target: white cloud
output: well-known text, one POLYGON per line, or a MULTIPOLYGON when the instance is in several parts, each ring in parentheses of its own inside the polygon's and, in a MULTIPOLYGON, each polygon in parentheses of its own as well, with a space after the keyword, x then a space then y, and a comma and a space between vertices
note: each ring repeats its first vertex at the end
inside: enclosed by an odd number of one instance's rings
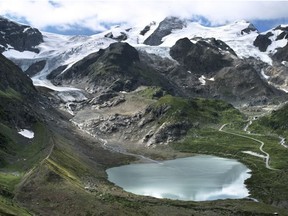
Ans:
POLYGON ((43 29, 48 26, 54 26, 65 29, 77 25, 91 29, 95 31, 104 29, 103 23, 116 23, 125 22, 133 24, 137 23, 146 24, 154 20, 158 21, 169 15, 174 15, 188 18, 197 15, 205 16, 213 24, 223 24, 227 22, 242 19, 250 20, 255 19, 268 19, 287 18, 288 14, 288 1, 263 1, 215 0, 201 0, 196 1, 182 0, 100 0, 0 0, 0 15, 7 15, 24 18, 33 26, 43 29))

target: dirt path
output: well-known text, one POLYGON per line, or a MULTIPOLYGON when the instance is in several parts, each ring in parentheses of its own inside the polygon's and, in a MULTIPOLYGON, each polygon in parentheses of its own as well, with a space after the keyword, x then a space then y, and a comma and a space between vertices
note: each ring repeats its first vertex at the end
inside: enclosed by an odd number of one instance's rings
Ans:
POLYGON ((224 127, 228 125, 229 124, 225 124, 223 125, 219 128, 219 132, 220 131, 224 133, 236 136, 245 138, 251 140, 252 140, 261 144, 259 148, 259 149, 265 156, 265 164, 266 168, 272 170, 277 170, 269 166, 270 155, 267 152, 263 150, 263 148, 265 144, 263 141, 247 136, 239 134, 238 134, 231 132, 223 131, 224 127))

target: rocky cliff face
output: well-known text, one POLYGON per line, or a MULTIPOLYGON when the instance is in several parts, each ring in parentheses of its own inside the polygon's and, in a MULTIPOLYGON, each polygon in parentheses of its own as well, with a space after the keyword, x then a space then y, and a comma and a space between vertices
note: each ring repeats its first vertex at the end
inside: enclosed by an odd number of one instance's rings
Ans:
POLYGON ((160 22, 158 27, 144 42, 144 44, 154 46, 160 45, 162 42, 162 38, 168 35, 172 32, 172 30, 178 29, 182 29, 186 24, 185 20, 180 19, 176 17, 167 17, 161 22, 160 22))
POLYGON ((37 99, 37 92, 33 85, 31 80, 13 63, 0 54, 0 97, 1 101, 0 106, 0 121, 5 124, 14 127, 21 128, 25 128, 22 126, 28 125, 35 121, 34 111, 33 104, 37 99))
POLYGON ((219 40, 212 38, 207 42, 204 40, 200 40, 195 44, 191 42, 188 38, 184 38, 177 41, 175 45, 171 48, 170 53, 171 57, 178 61, 186 70, 200 75, 204 74, 208 74, 209 72, 216 71, 231 64, 232 59, 227 53, 231 52, 235 55, 234 51, 227 45, 223 42, 219 40))
MULTIPOLYGON (((278 48, 277 52, 273 55, 273 59, 279 62, 283 62, 283 61, 287 62, 288 60, 288 43, 286 46, 282 48, 278 48)), ((285 66, 285 63, 284 64, 285 66)))
POLYGON ((126 43, 116 43, 112 44, 106 49, 90 55, 75 64, 63 73, 60 69, 53 72, 47 77, 57 84, 70 84, 85 88, 91 92, 103 94, 105 95, 112 92, 131 91, 142 85, 147 86, 158 86, 173 95, 189 97, 200 97, 224 99, 232 103, 246 102, 249 101, 253 104, 268 102, 271 98, 280 96, 284 94, 267 83, 261 76, 262 68, 266 68, 265 64, 255 59, 245 60, 238 58, 234 51, 223 41, 212 38, 205 39, 201 38, 195 38, 196 42, 192 43, 188 38, 184 38, 177 41, 175 45, 171 47, 170 54, 173 59, 163 58, 143 52, 138 51, 134 48, 126 43))
MULTIPOLYGON (((258 47, 261 52, 266 52, 268 47, 274 42, 277 42, 282 41, 284 45, 285 41, 287 44, 288 36, 288 27, 286 26, 282 26, 280 25, 265 34, 259 34, 256 38, 253 44, 254 44, 254 46, 258 47)), ((273 49, 272 51, 274 51, 273 49)))
POLYGON ((21 51, 21 52, 26 50, 38 53, 39 51, 35 46, 39 45, 43 41, 43 37, 41 33, 38 29, 25 25, 21 25, 17 23, 11 21, 2 17, 0 17, 0 51, 1 53, 6 50, 12 47, 16 50, 21 51))
POLYGON ((155 69, 144 62, 135 48, 126 43, 113 43, 106 49, 90 55, 75 64, 69 69, 62 73, 60 69, 53 72, 48 76, 55 84, 72 83, 79 86, 83 86, 91 92, 114 91, 118 92, 123 91, 131 91, 142 85, 151 86, 160 86, 167 90, 174 91, 169 80, 155 69))

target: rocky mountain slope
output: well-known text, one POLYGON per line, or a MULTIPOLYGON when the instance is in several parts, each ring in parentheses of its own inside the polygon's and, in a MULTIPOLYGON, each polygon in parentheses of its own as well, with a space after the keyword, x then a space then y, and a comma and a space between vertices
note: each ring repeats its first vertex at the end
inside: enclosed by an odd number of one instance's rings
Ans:
POLYGON ((26 51, 30 51, 38 53, 39 51, 40 50, 35 47, 38 45, 43 42, 43 37, 41 33, 38 29, 30 27, 30 26, 18 24, 18 23, 8 20, 3 17, 0 16, 0 51, 1 53, 6 50, 9 49, 13 49, 21 52, 26 51))
MULTIPOLYGON (((172 48, 180 45, 175 43, 180 39, 187 38, 191 41, 190 45, 198 42, 210 53, 203 55, 203 50, 194 50, 193 55, 198 52, 198 59, 196 55, 194 61, 200 60, 201 64, 194 64, 194 70, 192 73, 197 80, 207 73, 204 68, 196 68, 202 65, 208 65, 209 70, 218 70, 228 65, 221 60, 219 63, 216 57, 221 59, 222 54, 226 59, 230 52, 234 59, 242 59, 253 58, 264 64, 257 67, 257 73, 263 78, 269 77, 268 82, 281 89, 286 89, 285 85, 286 79, 276 80, 274 75, 270 76, 270 66, 277 68, 278 77, 284 77, 279 74, 286 74, 285 55, 281 53, 287 43, 287 39, 285 35, 286 30, 285 26, 280 26, 266 33, 259 33, 253 25, 244 21, 235 22, 226 26, 211 28, 202 26, 197 23, 173 17, 169 17, 159 23, 152 22, 146 26, 131 27, 125 26, 117 26, 106 32, 90 36, 63 36, 47 33, 42 33, 44 41, 37 46, 38 54, 28 51, 20 52, 12 47, 5 47, 4 55, 12 60, 31 76, 35 85, 50 85, 45 77, 53 71, 58 69, 58 73, 65 71, 74 64, 90 54, 106 48, 111 44, 120 41, 128 43, 135 48, 139 52, 145 52, 149 54, 150 61, 159 62, 167 64, 175 65, 175 60, 172 58, 173 52, 172 48), (261 37, 266 38, 269 43, 262 42, 261 37), (199 77, 195 77, 195 71, 199 77), (209 50, 212 46, 214 51, 209 50), (279 62, 279 69, 277 66, 277 62, 279 62), (266 49, 261 49, 263 45, 266 49), (223 51, 218 52, 218 48, 223 51), (150 44, 150 40, 154 42, 150 44), (276 56, 284 56, 281 58, 276 56), (205 62, 209 59, 210 62, 205 62), (218 57, 214 54, 217 53, 218 57)), ((191 72, 187 65, 187 59, 185 63, 182 61, 176 61, 181 66, 186 64, 184 68, 191 72)), ((166 68, 162 66, 161 70, 167 71, 172 69, 170 67, 166 68)), ((25 26, 19 26, 19 32, 25 26)), ((191 67, 192 61, 189 63, 191 67)))
MULTIPOLYGON (((261 112, 263 106, 275 105, 287 100, 287 64, 287 27, 281 26, 261 34, 251 23, 240 21, 225 26, 212 28, 202 26, 197 23, 175 17, 169 17, 158 23, 152 22, 145 26, 130 27, 126 26, 116 26, 105 32, 90 36, 65 36, 42 32, 1 18, 0 42, 4 56, 0 56, 0 214, 21 215, 37 214, 42 215, 96 215, 124 213, 133 215, 162 214, 163 208, 167 215, 184 214, 218 215, 271 214, 276 211, 282 213, 287 210, 286 191, 279 190, 279 184, 287 180, 287 165, 284 160, 286 153, 278 143, 278 137, 265 130, 259 139, 264 139, 272 158, 271 167, 275 167, 281 171, 265 169, 263 158, 247 156, 243 151, 252 150, 257 156, 258 145, 252 142, 255 138, 247 138, 242 129, 247 127, 247 118, 234 105, 261 112), (204 204, 162 200, 128 194, 108 181, 105 171, 108 167, 120 165, 138 159, 145 160, 144 154, 157 159, 163 159, 187 156, 193 153, 215 154, 239 159, 253 170, 253 175, 247 183, 252 195, 260 201, 256 202, 247 199, 209 202, 204 204), (35 135, 30 138, 17 133, 24 130, 35 135), (232 133, 219 130, 225 124, 232 133), (17 35, 16 39, 10 35, 17 35)), ((285 107, 271 115, 280 127, 285 127, 285 107)))
POLYGON ((7 125, 12 126, 16 128, 22 128, 25 126, 29 126, 30 123, 33 122, 33 110, 31 105, 37 100, 37 92, 30 79, 22 72, 20 68, 0 54, 0 89, 1 105, 0 103, 1 122, 7 125))

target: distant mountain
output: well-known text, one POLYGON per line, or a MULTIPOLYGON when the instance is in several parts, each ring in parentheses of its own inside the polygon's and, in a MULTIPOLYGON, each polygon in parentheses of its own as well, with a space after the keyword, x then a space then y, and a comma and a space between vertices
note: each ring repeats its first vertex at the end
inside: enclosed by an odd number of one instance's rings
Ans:
POLYGON ((178 18, 176 17, 167 17, 162 21, 160 22, 158 27, 157 28, 144 42, 144 44, 149 45, 156 46, 161 44, 164 37, 172 33, 173 30, 182 29, 185 27, 186 27, 186 21, 178 18))
MULTIPOLYGON (((0 39, 1 44, 0 67, 0 215, 28 215, 32 214, 43 215, 60 215, 128 214, 141 203, 142 208, 131 213, 137 215, 148 215, 152 212, 159 216, 157 209, 175 214, 231 215, 256 214, 261 215, 286 212, 287 208, 287 193, 282 187, 287 178, 287 164, 283 163, 287 155, 275 142, 268 143, 270 130, 262 130, 258 140, 243 134, 243 127, 248 128, 246 116, 233 106, 239 106, 253 116, 275 105, 287 100, 288 84, 287 41, 286 27, 282 26, 262 34, 249 22, 240 21, 219 27, 205 27, 197 23, 175 17, 168 17, 159 23, 151 22, 144 26, 116 26, 107 31, 91 36, 64 36, 45 32, 1 18, 0 39), (248 197, 242 200, 221 200, 199 204, 182 203, 129 194, 109 183, 105 171, 109 167, 130 163, 134 156, 142 161, 151 156, 156 160, 186 156, 191 154, 212 154, 233 157, 247 163, 253 174, 247 182, 252 197, 260 201, 255 203, 248 197), (268 164, 280 171, 266 170, 262 159, 252 157, 259 156, 259 145, 253 145, 264 138, 266 151, 272 154, 268 164), (251 155, 245 155, 244 150, 250 150, 251 155), (35 136, 29 138, 27 132, 35 136)), ((287 130, 287 106, 268 116, 267 124, 276 130, 283 131, 287 130)))
POLYGON ((0 16, 0 51, 1 53, 5 51, 6 50, 13 49, 21 52, 26 51, 30 51, 34 52, 39 53, 39 49, 36 48, 36 46, 43 42, 43 37, 41 33, 38 29, 25 25, 22 25, 12 21, 0 16))
MULTIPOLYGON (((31 52, 20 52, 11 47, 3 53, 31 76, 35 85, 53 87, 46 81, 46 76, 53 72, 49 77, 56 84, 66 84, 81 83, 84 75, 89 75, 88 81, 92 89, 99 83, 109 82, 103 81, 101 77, 95 75, 95 70, 99 70, 101 64, 107 65, 105 71, 113 70, 113 82, 117 80, 116 69, 120 59, 113 68, 113 63, 106 60, 102 56, 115 57, 109 46, 116 42, 126 43, 135 48, 135 55, 141 56, 135 65, 143 72, 144 66, 158 76, 169 77, 169 83, 165 87, 184 95, 212 97, 228 99, 226 90, 231 89, 231 85, 238 83, 230 79, 241 77, 243 82, 240 86, 252 86, 257 83, 267 83, 259 85, 257 96, 265 98, 272 97, 274 93, 278 96, 282 94, 274 90, 267 90, 267 88, 275 88, 271 84, 277 87, 288 91, 288 87, 280 83, 287 79, 282 76, 273 76, 271 72, 274 64, 280 61, 281 72, 286 68, 283 62, 286 58, 285 46, 287 42, 287 30, 284 26, 280 26, 264 34, 260 34, 253 24, 245 21, 240 21, 219 27, 204 27, 197 23, 175 17, 167 17, 161 23, 152 22, 145 26, 130 27, 126 26, 116 26, 105 32, 90 36, 64 36, 42 32, 43 42, 37 41, 38 45, 34 48, 39 50, 39 54, 31 52), (238 64, 245 64, 256 74, 252 80, 245 80, 246 76, 242 76, 240 70, 237 75, 229 75, 229 80, 224 82, 222 78, 226 79, 223 75, 230 71, 237 73, 235 69, 238 64), (220 88, 216 81, 210 81, 220 76, 223 84, 229 85, 220 88), (82 68, 87 67, 84 71, 80 71, 76 68, 82 68), (215 76, 220 70, 222 75, 215 76), (108 48, 105 52, 100 50, 108 48)), ((235 87, 229 100, 236 101, 249 98, 248 94, 242 95, 241 87, 235 87)), ((140 78, 139 84, 155 83, 140 78)), ((130 75, 138 70, 130 68, 130 75)), ((9 29, 2 28, 2 32, 9 32, 9 29)), ((132 80, 139 76, 136 72, 132 80)), ((124 83, 128 81, 122 77, 124 83)))

